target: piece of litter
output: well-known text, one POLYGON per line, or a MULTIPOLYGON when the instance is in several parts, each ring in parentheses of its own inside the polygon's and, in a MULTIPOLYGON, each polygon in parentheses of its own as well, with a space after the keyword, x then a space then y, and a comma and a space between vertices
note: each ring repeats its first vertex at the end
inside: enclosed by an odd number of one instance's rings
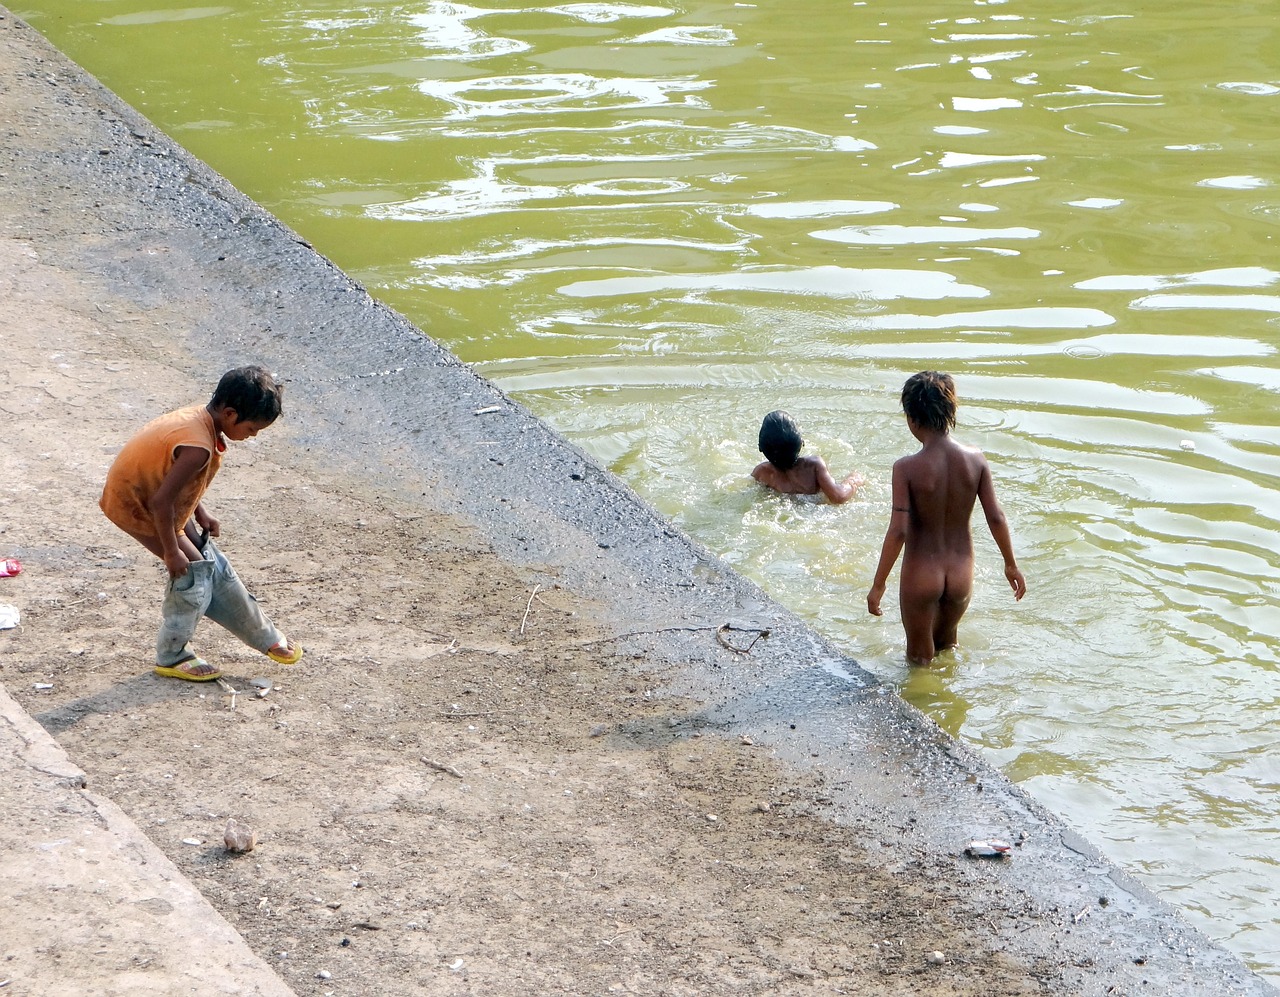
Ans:
POLYGON ((20 612, 18 607, 7 604, 0 604, 0 630, 7 629, 11 629, 17 627, 20 621, 20 612))
POLYGON ((1180 442, 1180 447, 1185 451, 1194 451, 1196 448, 1195 442, 1189 439, 1185 439, 1180 442))
POLYGON ((55 686, 51 683, 34 683, 33 686, 34 690, 43 691, 52 690, 55 686))
POLYGON ((15 576, 21 572, 22 568, 20 561, 14 558, 8 558, 6 559, 0 559, 0 577, 8 577, 15 576))
POLYGON ((464 960, 461 958, 457 958, 449 967, 449 969, 454 972, 460 971, 464 965, 464 960))
POLYGON ((181 842, 186 845, 197 846, 204 844, 203 841, 197 838, 186 838, 181 842))
POLYGON ((987 840, 973 840, 964 848, 964 854, 972 858, 986 858, 1003 859, 1008 857, 1012 847, 1010 843, 997 839, 989 839, 987 840))
POLYGON ((490 414, 496 412, 501 411, 501 406, 493 405, 474 410, 473 414, 476 415, 490 414))

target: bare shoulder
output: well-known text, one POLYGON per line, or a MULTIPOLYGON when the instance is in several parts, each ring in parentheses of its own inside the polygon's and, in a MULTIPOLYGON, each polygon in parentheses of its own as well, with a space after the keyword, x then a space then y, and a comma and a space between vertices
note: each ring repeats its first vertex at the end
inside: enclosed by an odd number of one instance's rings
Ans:
POLYGON ((960 444, 961 448, 966 457, 973 466, 980 469, 987 467, 987 460, 985 454, 982 449, 975 445, 967 444, 960 444))
POLYGON ((913 468, 926 463, 926 455, 923 450, 918 452, 912 453, 901 457, 894 461, 892 468, 895 473, 904 473, 909 474, 913 468))
POLYGON ((758 464, 752 471, 752 477, 757 481, 768 486, 776 488, 779 480, 779 472, 770 462, 765 461, 758 464))

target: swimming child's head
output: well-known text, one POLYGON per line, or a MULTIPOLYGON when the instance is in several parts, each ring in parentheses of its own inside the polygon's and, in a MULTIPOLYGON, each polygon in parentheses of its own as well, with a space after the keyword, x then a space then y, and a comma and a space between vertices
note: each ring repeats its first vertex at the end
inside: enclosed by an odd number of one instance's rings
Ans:
POLYGON ((905 383, 901 398, 903 409, 907 416, 918 426, 945 433, 955 426, 957 399, 954 382, 950 375, 933 371, 924 371, 911 376, 905 383))
POLYGON ((770 463, 782 471, 790 470, 796 464, 803 444, 803 440, 796 421, 786 412, 778 410, 769 413, 763 419, 759 433, 758 447, 770 463))
POLYGON ((209 405, 210 409, 225 408, 234 410, 239 421, 268 425, 276 420, 282 413, 283 386, 277 383, 269 371, 259 366, 245 366, 228 371, 221 377, 209 405))

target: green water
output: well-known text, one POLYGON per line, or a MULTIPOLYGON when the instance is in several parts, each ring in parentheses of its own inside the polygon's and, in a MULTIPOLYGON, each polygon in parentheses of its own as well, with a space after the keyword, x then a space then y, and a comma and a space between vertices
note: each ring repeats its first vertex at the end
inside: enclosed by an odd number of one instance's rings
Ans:
POLYGON ((1280 222, 1279 4, 1091 3, 1006 2, 570 3, 547 5, 248 3, 194 8, 137 0, 43 1, 15 8, 66 52, 386 300, 618 472, 644 496, 992 761, 1263 973, 1280 978, 1280 759, 1275 752, 1280 638, 1280 364, 1280 276, 1275 259, 1280 222), (978 589, 957 650, 926 671, 904 668, 894 578, 882 620, 866 616, 865 597, 889 510, 889 466, 914 446, 896 405, 903 378, 925 367, 953 372, 963 396, 957 435, 987 451, 1030 589, 1015 605, 990 540, 980 533, 978 589), (860 500, 838 508, 760 494, 748 480, 760 416, 786 407, 838 473, 857 468, 871 481, 860 500))

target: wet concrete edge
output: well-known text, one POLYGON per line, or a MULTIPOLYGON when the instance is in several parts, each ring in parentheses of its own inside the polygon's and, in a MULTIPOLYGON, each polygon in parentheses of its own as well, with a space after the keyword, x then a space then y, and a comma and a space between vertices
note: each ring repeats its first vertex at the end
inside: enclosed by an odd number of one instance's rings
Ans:
POLYGON ((41 251, 48 262, 89 271, 141 304, 171 300, 187 290, 178 276, 199 270, 206 294, 197 327, 173 330, 191 356, 191 373, 203 380, 243 362, 264 362, 288 378, 288 439, 319 465, 359 473, 378 491, 468 520, 503 558, 548 584, 560 582, 603 605, 599 622, 618 638, 601 644, 611 652, 636 655, 640 672, 672 676, 654 695, 672 695, 668 735, 747 736, 797 765, 819 767, 832 785, 828 817, 864 827, 905 849, 955 855, 969 837, 1001 836, 1021 841, 1014 860, 993 864, 972 902, 1019 895, 1043 914, 1043 927, 998 939, 1030 960, 1049 954, 1068 969, 1057 978, 1065 993, 1133 986, 1167 994, 1275 994, 1275 990, 1185 920, 989 765, 877 682, 839 649, 664 519, 620 480, 367 292, 309 245, 51 47, 38 33, 1 8, 8 28, 26 33, 54 72, 59 99, 83 106, 84 145, 55 152, 43 167, 66 174, 64 197, 82 200, 96 227, 93 236, 41 251), (742 644, 767 628, 748 656, 728 650, 717 636, 742 644), (143 245, 164 247, 159 258, 138 252, 143 245), (703 704, 691 713, 678 703, 703 704))

